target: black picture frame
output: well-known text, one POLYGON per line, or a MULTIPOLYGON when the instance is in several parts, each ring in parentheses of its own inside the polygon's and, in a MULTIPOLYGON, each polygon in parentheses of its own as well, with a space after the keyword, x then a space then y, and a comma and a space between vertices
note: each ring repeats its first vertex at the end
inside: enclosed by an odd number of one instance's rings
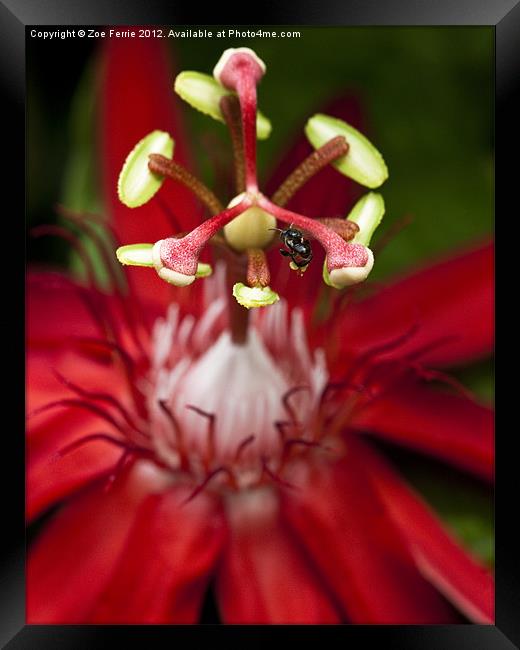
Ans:
MULTIPOLYGON (((133 642, 152 646, 175 642, 201 643, 205 635, 214 644, 227 638, 264 644, 277 634, 291 642, 304 635, 309 642, 325 643, 339 641, 352 648, 368 643, 396 649, 502 649, 520 647, 520 590, 515 552, 517 544, 506 513, 515 500, 515 471, 509 471, 508 464, 514 462, 509 446, 517 433, 510 428, 503 436, 498 430, 496 449, 496 625, 418 626, 342 626, 297 628, 290 626, 34 626, 25 625, 24 600, 25 535, 24 530, 24 406, 23 402, 24 316, 23 291, 24 271, 22 218, 11 217, 3 222, 13 246, 8 288, 14 289, 15 297, 1 316, 2 328, 13 327, 5 339, 19 344, 20 382, 9 382, 3 399, 15 417, 4 423, 2 477, 3 485, 3 536, 7 543, 0 567, 0 643, 10 650, 29 649, 102 648, 130 637, 133 642), (12 318, 11 307, 18 307, 20 321, 12 318)), ((295 8, 264 2, 256 17, 245 20, 238 14, 226 16, 222 7, 216 17, 204 12, 204 24, 237 24, 346 25, 486 25, 495 30, 496 99, 495 146, 498 154, 495 170, 496 197, 507 204, 507 190, 514 191, 513 170, 502 158, 513 145, 520 73, 520 2, 514 0, 371 0, 328 3, 303 0, 295 8)), ((29 25, 77 25, 196 24, 202 17, 195 6, 190 17, 185 7, 173 3, 107 0, 101 2, 78 0, 2 0, 0 5, 0 79, 4 104, 4 132, 8 165, 4 197, 14 200, 9 215, 20 215, 25 202, 24 140, 25 28, 29 25)))

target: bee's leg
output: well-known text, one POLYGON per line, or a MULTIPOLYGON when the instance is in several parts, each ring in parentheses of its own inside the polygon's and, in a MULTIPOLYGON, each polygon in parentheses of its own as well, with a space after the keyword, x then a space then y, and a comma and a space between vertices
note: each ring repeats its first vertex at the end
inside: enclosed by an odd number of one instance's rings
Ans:
POLYGON ((291 257, 291 253, 287 251, 284 249, 279 249, 279 251, 283 256, 287 257, 291 257))
POLYGON ((298 268, 302 268, 306 267, 309 263, 310 262, 310 258, 302 258, 300 255, 297 260, 294 256, 292 259, 295 264, 298 268))

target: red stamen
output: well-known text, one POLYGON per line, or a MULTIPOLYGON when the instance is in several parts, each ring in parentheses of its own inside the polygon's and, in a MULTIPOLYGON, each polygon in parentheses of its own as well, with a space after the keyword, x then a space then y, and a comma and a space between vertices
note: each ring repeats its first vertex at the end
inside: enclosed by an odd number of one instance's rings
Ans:
POLYGON ((163 240, 160 249, 161 260, 165 267, 185 275, 195 275, 197 267, 197 262, 200 252, 209 239, 228 223, 252 205, 252 200, 246 195, 239 204, 227 209, 203 222, 188 234, 179 239, 171 237, 163 240))

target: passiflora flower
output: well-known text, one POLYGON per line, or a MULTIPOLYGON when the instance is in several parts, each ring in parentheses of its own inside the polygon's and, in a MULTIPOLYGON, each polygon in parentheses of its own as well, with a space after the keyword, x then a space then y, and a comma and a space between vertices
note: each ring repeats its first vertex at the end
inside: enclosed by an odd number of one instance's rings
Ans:
POLYGON ((224 623, 436 623, 493 621, 493 576, 464 549, 371 441, 377 437, 430 455, 490 483, 493 477, 492 412, 466 396, 442 369, 492 352, 492 244, 463 252, 359 297, 350 287, 366 279, 375 260, 369 241, 385 210, 382 195, 372 191, 359 199, 345 220, 346 207, 359 197, 352 180, 374 190, 389 173, 381 155, 356 127, 361 123, 354 101, 345 98, 309 120, 305 133, 316 150, 312 154, 302 141, 287 155, 265 190, 259 188, 256 171, 256 139, 268 136, 271 122, 256 110, 256 90, 267 68, 254 52, 245 48, 225 51, 212 77, 187 71, 177 77, 174 90, 194 107, 227 124, 234 153, 236 193, 225 204, 193 175, 178 106, 172 102, 172 78, 162 48, 153 41, 110 42, 104 48, 101 96, 102 160, 114 247, 107 249, 93 225, 97 218, 62 212, 67 223, 81 228, 99 247, 112 281, 110 292, 99 289, 81 238, 67 234, 85 262, 88 280, 82 284, 58 273, 36 272, 29 275, 28 440, 27 519, 55 509, 29 550, 27 567, 28 621, 32 623, 196 623, 207 588, 212 588, 224 623), (199 259, 207 244, 214 246, 213 267, 199 259))

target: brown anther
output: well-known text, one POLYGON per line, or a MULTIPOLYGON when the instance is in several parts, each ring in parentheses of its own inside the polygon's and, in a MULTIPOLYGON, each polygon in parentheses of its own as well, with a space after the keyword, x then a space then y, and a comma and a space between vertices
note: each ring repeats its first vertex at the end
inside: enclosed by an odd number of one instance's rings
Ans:
POLYGON ((317 173, 322 169, 335 160, 348 152, 349 146, 343 136, 336 136, 322 146, 307 157, 287 178, 272 196, 271 200, 279 206, 285 206, 295 193, 317 173))
POLYGON ((248 249, 247 253, 248 255, 247 280, 248 285, 252 287, 265 287, 269 285, 270 279, 270 273, 265 254, 263 250, 254 248, 256 249, 248 249))
POLYGON ((181 183, 190 189, 207 207, 212 215, 216 215, 223 211, 223 206, 219 200, 213 192, 180 164, 159 154, 150 154, 148 166, 151 171, 157 174, 168 177, 181 183))

